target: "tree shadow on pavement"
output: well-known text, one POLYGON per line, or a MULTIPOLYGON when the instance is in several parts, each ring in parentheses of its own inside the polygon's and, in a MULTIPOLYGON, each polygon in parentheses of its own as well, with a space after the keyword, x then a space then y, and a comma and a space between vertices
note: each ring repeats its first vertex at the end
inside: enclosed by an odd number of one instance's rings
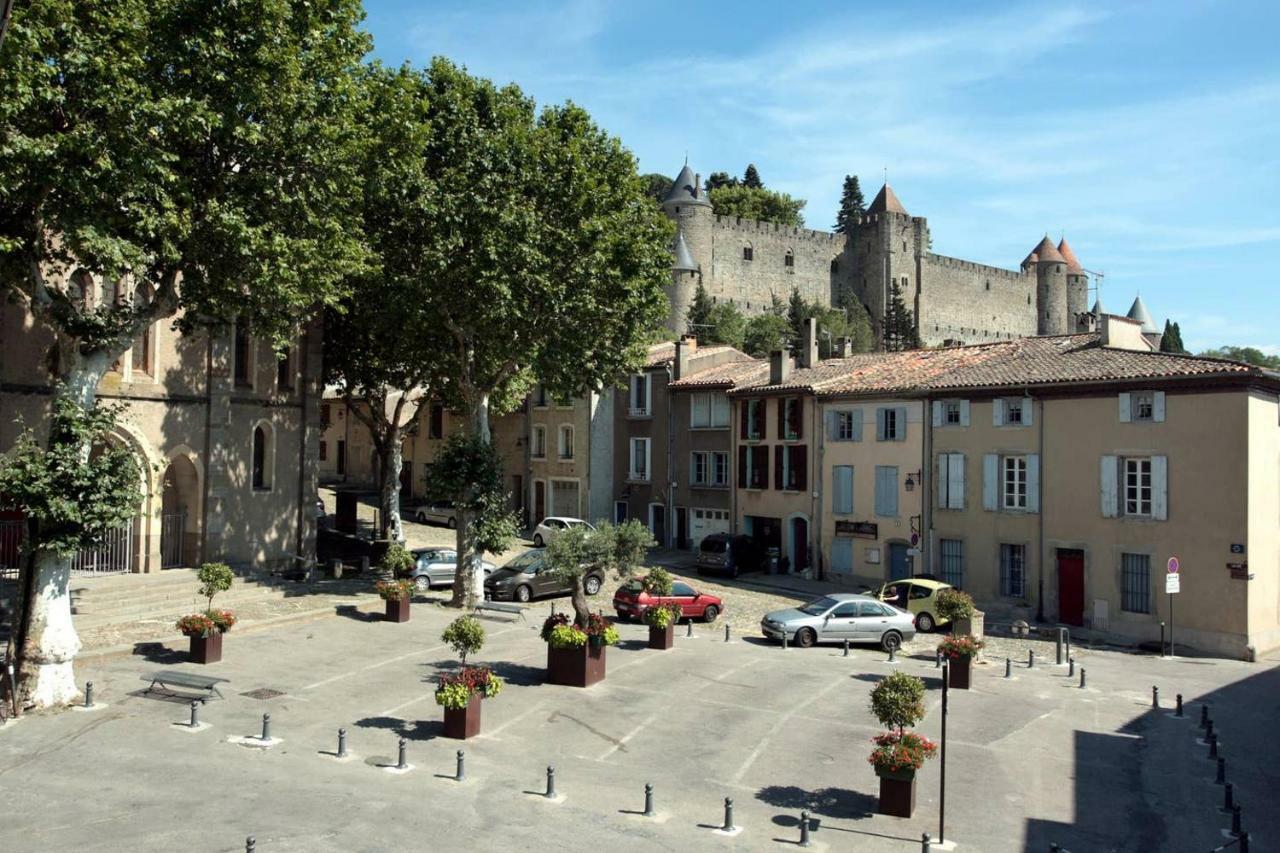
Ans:
POLYGON ((491 670, 510 685, 525 686, 542 685, 547 679, 545 667, 498 661, 487 664, 491 670))
POLYGON ((390 717, 370 717, 356 721, 355 725, 362 728, 381 729, 388 731, 399 737, 403 737, 410 740, 429 740, 441 736, 443 729, 443 720, 408 720, 390 717))
MULTIPOLYGON (((810 791, 794 786, 765 786, 755 793, 756 798, 769 805, 795 812, 806 810, 812 815, 822 815, 828 817, 852 820, 859 820, 872 817, 878 805, 878 797, 850 790, 835 788, 823 788, 810 791)), ((775 817, 774 822, 780 825, 798 826, 798 817, 789 815, 775 817)))
POLYGON ((383 621, 384 617, 383 613, 360 611, 356 605, 338 605, 336 608, 336 615, 354 620, 368 623, 372 622, 383 621))
POLYGON ((189 655, 186 651, 170 649, 160 642, 140 642, 134 644, 132 654, 138 656, 151 663, 168 664, 184 663, 189 661, 189 655))

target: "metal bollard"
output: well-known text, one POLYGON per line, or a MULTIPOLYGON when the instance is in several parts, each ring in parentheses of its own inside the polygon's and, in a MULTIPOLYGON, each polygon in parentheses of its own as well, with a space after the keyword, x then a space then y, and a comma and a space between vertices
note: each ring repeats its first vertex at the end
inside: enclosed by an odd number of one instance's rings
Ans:
POLYGON ((1074 677, 1075 669, 1075 664, 1074 657, 1068 657, 1068 665, 1069 669, 1068 673, 1068 677, 1074 677))
POLYGON ((1080 672, 1080 678, 1079 687, 1083 689, 1086 687, 1086 669, 1083 667, 1081 667, 1080 672))
POLYGON ((256 840, 254 836, 248 836, 246 839, 245 849, 246 853, 255 853, 256 849, 256 840))
POLYGON ((1011 678, 1011 659, 1008 657, 1006 657, 1006 667, 1004 677, 1007 678, 1011 678))
POLYGON ((89 708, 94 707, 93 696, 93 681, 86 682, 84 707, 89 708))
POLYGON ((1029 648, 1028 653, 1028 668, 1030 669, 1034 668, 1034 650, 1029 648))
POLYGON ((1233 813, 1234 803, 1234 793, 1233 784, 1228 782, 1224 784, 1224 798, 1223 811, 1229 813, 1233 813))
POLYGON ((724 642, 730 642, 730 626, 727 622, 724 627, 724 642))
POLYGON ((556 796, 555 789, 555 769, 553 765, 549 765, 546 770, 547 780, 545 797, 551 799, 556 796))
POLYGON ((192 700, 190 704, 190 721, 189 726, 193 729, 199 726, 198 712, 199 706, 199 702, 196 700, 192 700))
POLYGON ((407 742, 405 738, 401 737, 398 741, 398 757, 396 769, 403 770, 407 769, 407 742))
POLYGON ((655 815, 653 799, 653 785, 647 782, 644 787, 645 802, 643 816, 652 817, 655 815))
POLYGON ((1182 694, 1176 694, 1175 716, 1180 718, 1183 717, 1183 699, 1182 694))
POLYGON ((1214 735, 1214 725, 1211 718, 1207 720, 1205 728, 1205 740, 1208 741, 1212 739, 1214 735))
POLYGON ((1165 633, 1166 623, 1163 621, 1160 622, 1160 657, 1165 657, 1165 633))
POLYGON ((896 662, 896 646, 892 646, 889 650, 888 663, 896 662))
POLYGON ((788 640, 786 634, 784 630, 782 637, 782 649, 785 650, 788 648, 788 640))
POLYGON ((921 848, 922 853, 931 853, 932 849, 932 840, 929 832, 922 833, 921 848))
POLYGON ((1242 819, 1242 806, 1237 803, 1233 805, 1231 825, 1231 834, 1238 837, 1241 833, 1242 819))
POLYGON ((1243 831, 1239 837, 1238 848, 1238 853, 1249 853, 1250 834, 1243 831))
POLYGON ((460 749, 456 753, 456 765, 455 780, 460 782, 465 780, 465 760, 464 751, 460 749))
POLYGON ((692 620, 690 619, 687 625, 686 637, 692 637, 693 633, 692 620))
POLYGON ((722 830, 726 832, 730 832, 736 828, 733 821, 733 802, 732 798, 726 797, 724 801, 725 812, 724 823, 722 830))
POLYGON ((1063 646, 1064 640, 1065 629, 1059 628, 1056 633, 1055 640, 1055 651, 1056 665, 1062 665, 1064 652, 1063 646))
POLYGON ((1158 687, 1153 685, 1152 688, 1152 709, 1159 709, 1158 691, 1158 687))
POLYGON ((1216 734, 1211 735, 1209 742, 1209 757, 1212 761, 1218 758, 1218 738, 1216 734))
POLYGON ((347 736, 347 732, 345 728, 339 728, 338 733, 338 739, 337 758, 343 758, 347 757, 347 747, 346 742, 347 736))
POLYGON ((270 731, 270 713, 263 713, 263 721, 261 739, 263 741, 267 741, 271 740, 270 731))
POLYGON ((803 847, 808 847, 812 846, 809 831, 809 815, 807 811, 802 810, 800 814, 800 838, 798 846, 803 847))
POLYGON ((1215 784, 1225 784, 1225 769, 1226 765, 1225 758, 1219 757, 1216 763, 1216 769, 1215 784))
POLYGON ((1206 728, 1209 720, 1208 711, 1208 706, 1202 703, 1201 708, 1200 722, 1199 725, 1202 729, 1206 728))
POLYGON ((843 643, 843 656, 848 658, 850 649, 850 644, 848 639, 845 639, 843 643))
POLYGON ((935 668, 941 668, 942 664, 942 654, 939 648, 938 650, 935 651, 935 668))

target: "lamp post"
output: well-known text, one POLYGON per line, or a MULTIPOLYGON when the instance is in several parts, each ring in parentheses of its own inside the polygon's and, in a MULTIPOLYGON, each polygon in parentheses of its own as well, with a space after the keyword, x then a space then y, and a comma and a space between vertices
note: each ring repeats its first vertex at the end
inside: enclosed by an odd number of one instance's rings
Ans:
POLYGON ((948 710, 949 661, 945 661, 943 667, 941 739, 940 748, 940 789, 939 812, 939 834, 938 841, 940 845, 945 842, 945 822, 946 736, 946 729, 948 710))

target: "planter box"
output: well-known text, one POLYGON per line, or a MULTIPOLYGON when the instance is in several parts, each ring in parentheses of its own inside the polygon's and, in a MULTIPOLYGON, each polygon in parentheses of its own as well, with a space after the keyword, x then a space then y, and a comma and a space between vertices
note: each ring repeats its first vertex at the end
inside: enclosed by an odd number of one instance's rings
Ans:
POLYGON ((407 622, 410 618, 410 599, 407 597, 398 601, 386 600, 385 619, 392 622, 407 622))
MULTIPOLYGON (((983 612, 975 610, 974 615, 969 619, 955 620, 950 626, 952 636, 960 636, 969 634, 980 640, 984 638, 984 628, 985 616, 983 612)), ((981 649, 976 656, 978 660, 984 659, 981 649)))
POLYGON ((555 648, 548 646, 547 674, 549 683, 576 687, 589 687, 605 678, 606 658, 606 646, 594 647, 589 643, 583 647, 555 648))
POLYGON ((880 779, 879 814, 907 818, 912 816, 915 805, 915 770, 909 769, 898 771, 883 771, 877 768, 876 772, 880 779))
POLYGON ((674 634, 675 626, 674 623, 664 628, 660 628, 653 626, 649 626, 649 635, 648 648, 653 649, 664 650, 671 649, 674 644, 674 634))
POLYGON ((219 662, 222 657, 222 644, 223 634, 218 631, 206 637, 196 636, 190 636, 190 662, 201 664, 210 664, 219 662))
POLYGON ((949 687, 953 689, 970 689, 972 658, 956 658, 948 660, 949 687))
POLYGON ((479 734, 481 723, 481 710, 483 695, 476 693, 465 708, 457 709, 444 708, 444 736, 456 739, 467 739, 479 734))

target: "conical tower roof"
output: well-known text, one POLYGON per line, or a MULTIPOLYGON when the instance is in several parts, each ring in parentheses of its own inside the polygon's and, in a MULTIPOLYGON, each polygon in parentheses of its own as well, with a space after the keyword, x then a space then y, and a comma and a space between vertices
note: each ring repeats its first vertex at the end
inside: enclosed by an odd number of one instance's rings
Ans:
POLYGON ((867 214, 895 213, 903 215, 910 215, 895 194, 887 181, 882 187, 867 210, 867 214))
POLYGON ((1135 299, 1127 315, 1128 318, 1137 321, 1141 323, 1141 331, 1144 333, 1159 333, 1148 311, 1139 294, 1135 299))
POLYGON ((1064 236, 1060 241, 1057 248, 1062 257, 1066 260, 1069 272, 1079 274, 1084 272, 1083 268, 1064 236))
POLYGON ((663 198, 663 204, 709 204, 705 194, 698 185, 698 178, 686 162, 677 176, 671 187, 663 198))
POLYGON ((1067 261, 1054 245, 1047 234, 1033 250, 1028 260, 1034 259, 1040 262, 1047 262, 1066 263, 1067 261))
POLYGON ((1095 300, 1095 302, 1091 312, 1095 317, 1100 317, 1107 312, 1099 296, 1095 300))
POLYGON ((696 272, 698 268, 694 262, 683 236, 682 232, 678 234, 674 249, 674 254, 673 271, 684 272, 696 272))

